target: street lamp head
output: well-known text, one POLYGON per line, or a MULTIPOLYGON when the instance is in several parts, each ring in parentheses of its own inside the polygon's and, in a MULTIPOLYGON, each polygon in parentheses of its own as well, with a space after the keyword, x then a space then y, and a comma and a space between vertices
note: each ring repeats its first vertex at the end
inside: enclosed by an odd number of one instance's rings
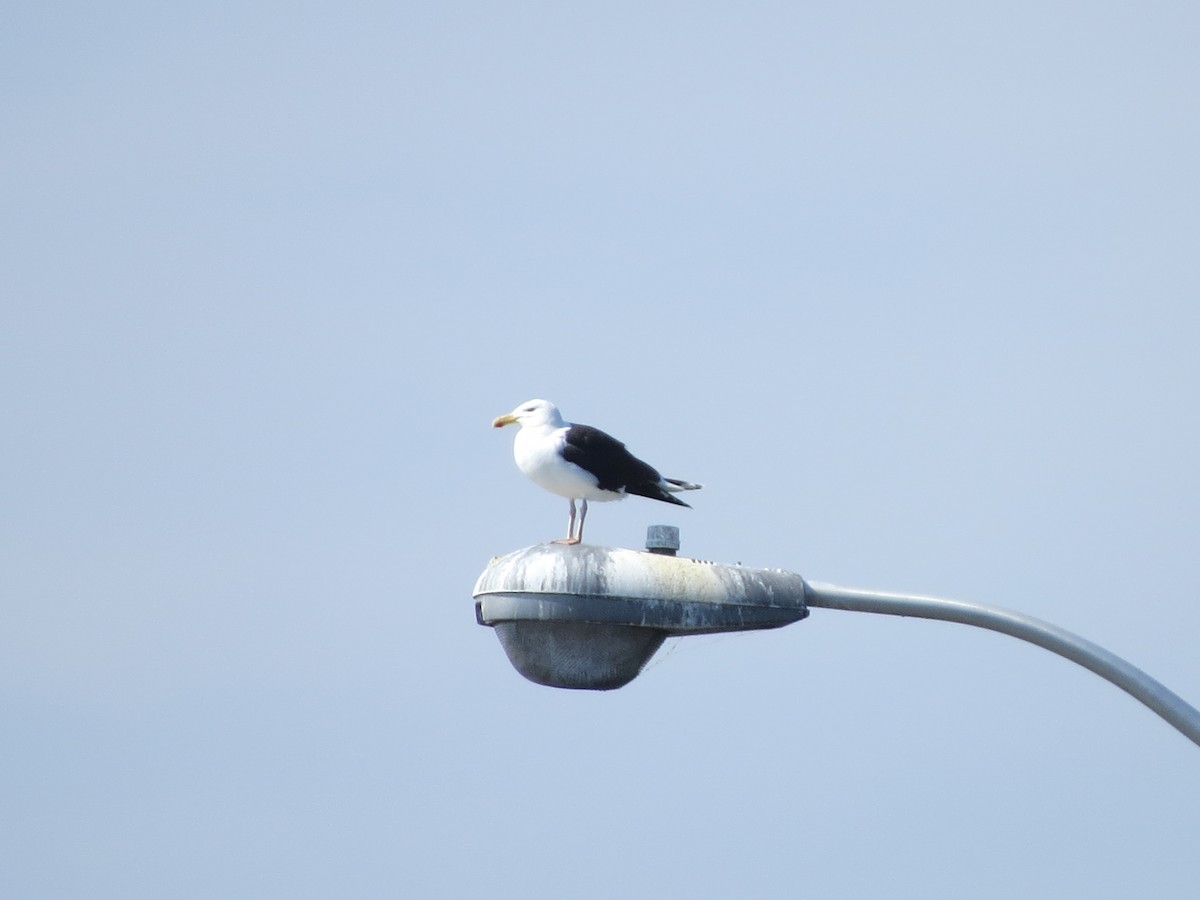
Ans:
POLYGON ((635 678, 668 636, 775 628, 807 617, 804 580, 794 573, 717 564, 664 554, 663 532, 651 530, 657 553, 584 545, 540 544, 492 560, 475 585, 477 622, 493 627, 512 664, 524 676, 539 684, 565 688, 605 690, 621 687, 635 678))

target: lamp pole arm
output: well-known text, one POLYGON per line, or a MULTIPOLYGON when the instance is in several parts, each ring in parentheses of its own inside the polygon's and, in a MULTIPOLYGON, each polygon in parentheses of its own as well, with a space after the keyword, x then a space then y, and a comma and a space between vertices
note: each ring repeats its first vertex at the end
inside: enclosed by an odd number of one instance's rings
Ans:
POLYGON ((805 582, 806 606, 950 621, 996 631, 1034 644, 1069 659, 1111 682, 1151 709, 1194 743, 1200 746, 1200 711, 1141 670, 1107 650, 1064 629, 1016 611, 972 602, 915 595, 854 589, 819 583, 805 582))

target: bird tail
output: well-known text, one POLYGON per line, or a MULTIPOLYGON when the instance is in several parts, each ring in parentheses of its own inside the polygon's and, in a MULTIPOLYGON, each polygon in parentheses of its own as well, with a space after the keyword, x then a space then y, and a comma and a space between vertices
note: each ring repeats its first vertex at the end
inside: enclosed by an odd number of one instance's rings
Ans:
POLYGON ((643 482, 626 485, 625 492, 676 505, 689 507, 691 506, 673 495, 681 491, 700 489, 702 485, 674 479, 659 478, 656 482, 643 482))
POLYGON ((681 480, 664 478, 663 485, 664 489, 671 492, 675 492, 702 489, 703 485, 697 483, 693 483, 681 480))

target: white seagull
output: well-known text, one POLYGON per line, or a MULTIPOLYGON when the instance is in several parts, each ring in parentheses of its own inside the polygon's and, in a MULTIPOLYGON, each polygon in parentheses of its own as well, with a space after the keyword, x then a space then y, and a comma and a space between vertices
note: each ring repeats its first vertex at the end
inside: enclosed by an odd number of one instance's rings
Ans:
POLYGON ((510 413, 495 418, 492 425, 497 428, 516 423, 521 427, 514 440, 514 456, 520 470, 540 487, 569 500, 568 536, 554 543, 577 544, 581 542, 589 500, 604 501, 620 500, 630 493, 682 506, 690 505, 672 495, 677 492, 700 489, 702 485, 674 479, 663 478, 656 469, 631 454, 620 441, 594 427, 565 422, 555 404, 541 399, 525 401, 510 413), (582 501, 576 530, 576 500, 582 501))

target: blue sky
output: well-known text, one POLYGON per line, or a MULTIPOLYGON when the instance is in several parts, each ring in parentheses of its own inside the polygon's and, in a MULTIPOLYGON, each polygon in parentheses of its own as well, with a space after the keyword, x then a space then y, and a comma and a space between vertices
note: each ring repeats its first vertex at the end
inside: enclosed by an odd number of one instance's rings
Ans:
POLYGON ((59 4, 13 7, 0 14, 0 229, 0 400, 6 421, 0 503, 0 761, 6 897, 626 896, 1191 897, 1200 805, 1198 749, 1112 686, 1043 650, 959 626, 823 611, 778 632, 670 642, 636 682, 608 695, 554 691, 522 681, 472 614, 471 587, 490 556, 561 535, 566 504, 525 482, 490 419, 532 396, 549 397, 571 418, 608 429, 669 475, 705 483, 689 511, 636 499, 591 509, 588 541, 637 548, 649 523, 680 525, 685 554, 792 570, 816 581, 957 597, 1016 608, 1085 635, 1200 703, 1199 517, 1200 123, 1195 114, 1200 16, 1191 4, 416 4, 59 4))

